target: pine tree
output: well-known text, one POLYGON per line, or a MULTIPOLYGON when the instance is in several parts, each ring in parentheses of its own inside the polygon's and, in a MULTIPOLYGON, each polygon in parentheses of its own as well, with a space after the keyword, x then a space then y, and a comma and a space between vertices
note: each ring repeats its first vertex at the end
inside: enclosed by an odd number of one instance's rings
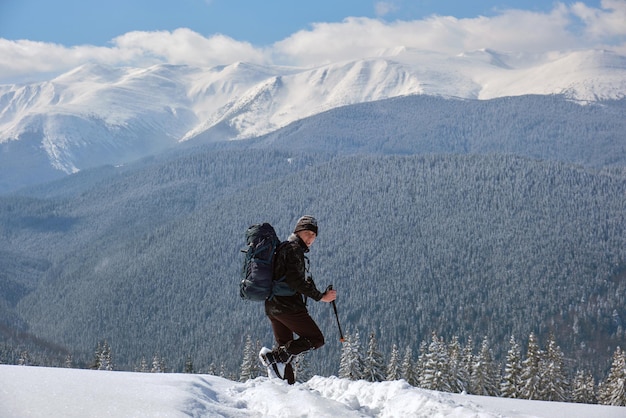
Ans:
POLYGON ((452 393, 462 393, 466 391, 469 383, 469 376, 463 366, 462 368, 462 350, 457 336, 454 336, 448 346, 449 369, 449 381, 448 385, 452 393))
POLYGON ((400 368, 401 378, 411 385, 417 386, 418 382, 417 377, 414 372, 414 366, 413 355, 411 347, 407 345, 405 352, 400 368))
POLYGON ((102 344, 103 345, 98 344, 98 347, 100 347, 100 351, 97 354, 99 358, 98 361, 98 370, 105 370, 110 371, 114 369, 112 355, 112 351, 109 345, 105 339, 102 344))
POLYGON ((511 336, 509 342, 510 347, 507 353, 504 375, 501 384, 501 396, 508 398, 521 398, 522 378, 522 366, 521 351, 519 345, 513 336, 511 336))
POLYGON ((207 370, 207 374, 215 376, 217 376, 217 367, 215 363, 213 362, 211 362, 207 370))
POLYGON ((114 368, 112 356, 112 351, 109 345, 105 339, 103 342, 98 342, 96 349, 94 353, 94 359, 90 367, 91 369, 100 370, 113 370, 114 368))
POLYGON ((256 377, 257 355, 250 335, 247 335, 245 341, 243 354, 243 358, 241 366, 241 371, 239 381, 243 382, 256 377))
POLYGON ((419 386, 420 379, 423 374, 424 370, 424 363, 426 359, 426 354, 428 350, 428 343, 425 341, 421 341, 419 348, 419 352, 417 360, 414 365, 414 369, 417 380, 419 386))
POLYGON ((573 384, 573 389, 571 398, 572 402, 579 403, 593 404, 597 402, 596 398, 595 385, 594 379, 591 373, 587 373, 584 371, 578 371, 574 379, 573 384))
POLYGON ((464 388, 467 393, 471 393, 471 385, 470 383, 473 370, 474 361, 473 346, 473 340, 471 336, 470 336, 462 350, 459 369, 459 374, 465 377, 465 381, 464 388))
POLYGON ((229 378, 226 376, 228 375, 225 364, 223 362, 219 364, 221 365, 220 366, 219 377, 225 378, 229 378))
POLYGON ((292 366, 294 370, 294 374, 296 381, 301 382, 305 382, 309 380, 312 376, 308 360, 307 351, 296 356, 292 362, 292 366))
POLYGON ((600 386, 599 391, 599 403, 605 405, 622 406, 626 406, 626 355, 619 346, 617 348, 613 355, 612 364, 608 377, 600 386))
POLYGON ((400 368, 400 364, 399 351, 397 345, 393 344, 392 348, 389 362, 387 366, 386 373, 386 381, 392 381, 399 380, 401 377, 400 368))
POLYGON ((421 362, 423 366, 423 370, 419 378, 419 386, 426 389, 450 392, 449 379, 449 361, 447 348, 443 341, 433 332, 431 336, 431 342, 428 347, 425 357, 421 362))
POLYGON ((64 367, 67 368, 72 368, 73 366, 73 359, 71 354, 69 353, 68 353, 65 358, 64 367))
POLYGON ((543 354, 541 351, 534 333, 530 333, 526 357, 522 363, 522 372, 521 376, 522 380, 521 399, 540 400, 541 392, 541 372, 540 367, 543 354))
POLYGON ((143 355, 142 357, 139 368, 139 372, 145 373, 150 372, 150 370, 148 366, 148 364, 145 357, 143 355))
POLYGON ((350 335, 346 336, 346 340, 342 346, 339 376, 340 378, 344 378, 352 380, 358 380, 363 378, 364 363, 360 348, 359 335, 358 330, 354 336, 350 335))
POLYGON ((378 350, 378 343, 374 333, 371 333, 368 342, 368 347, 364 367, 363 377, 366 381, 373 382, 380 382, 385 380, 385 376, 384 361, 382 353, 378 350))
POLYGON ((165 371, 163 367, 164 362, 163 361, 158 354, 154 354, 152 362, 152 367, 150 371, 152 373, 164 373, 165 371))
POLYGON ((191 374, 195 373, 194 372, 193 362, 191 356, 192 355, 187 355, 184 368, 184 373, 191 374))
POLYGON ((547 350, 542 359, 541 366, 541 399, 548 401, 558 401, 562 402, 567 400, 567 395, 569 391, 569 382, 565 373, 565 368, 563 359, 564 355, 556 343, 554 335, 550 334, 549 338, 547 350))
POLYGON ((263 345, 259 339, 257 339, 255 345, 254 354, 255 352, 255 362, 254 375, 257 377, 262 375, 266 375, 267 371, 267 369, 263 366, 259 360, 258 354, 262 348, 264 346, 263 345))
POLYGON ((29 366, 31 362, 30 355, 28 351, 26 350, 24 350, 20 352, 20 356, 18 361, 18 365, 25 366, 29 366))
POLYGON ((90 366, 91 369, 97 370, 101 370, 101 359, 102 361, 101 355, 102 351, 102 347, 100 342, 98 342, 97 345, 96 349, 94 353, 94 359, 91 365, 90 366))
POLYGON ((470 385, 472 393, 477 395, 492 396, 498 396, 498 385, 499 379, 497 369, 494 363, 493 358, 487 337, 484 337, 479 354, 476 358, 473 368, 470 385))

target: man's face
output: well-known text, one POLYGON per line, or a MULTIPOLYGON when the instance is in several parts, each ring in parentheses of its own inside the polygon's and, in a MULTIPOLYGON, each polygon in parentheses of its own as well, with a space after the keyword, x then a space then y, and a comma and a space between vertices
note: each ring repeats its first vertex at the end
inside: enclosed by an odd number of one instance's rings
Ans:
POLYGON ((312 231, 308 230, 302 230, 304 231, 299 231, 297 234, 307 246, 307 247, 311 247, 316 238, 316 234, 312 231))

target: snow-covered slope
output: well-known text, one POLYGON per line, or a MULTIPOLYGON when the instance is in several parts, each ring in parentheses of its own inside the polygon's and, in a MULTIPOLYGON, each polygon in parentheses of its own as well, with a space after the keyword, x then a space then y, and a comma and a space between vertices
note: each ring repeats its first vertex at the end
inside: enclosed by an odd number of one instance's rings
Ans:
POLYGON ((406 95, 422 94, 475 99, 482 99, 529 94, 563 94, 574 100, 587 101, 622 98, 626 96, 626 57, 605 51, 582 51, 537 57, 483 50, 451 56, 443 54, 399 48, 381 52, 379 56, 356 61, 334 63, 315 68, 291 68, 240 63, 211 68, 163 65, 146 68, 114 68, 93 64, 84 65, 47 82, 27 85, 0 85, 0 166, 23 167, 34 177, 42 161, 47 161, 50 168, 65 173, 104 164, 118 164, 144 156, 154 154, 192 138, 215 141, 255 137, 285 126, 294 121, 340 106, 406 95))
POLYGON ((402 381, 373 383, 315 376, 306 383, 290 386, 282 382, 261 377, 240 383, 209 375, 131 373, 16 366, 0 366, 0 417, 110 417, 294 417, 470 417, 474 418, 501 417, 523 418, 542 417, 557 417, 580 418, 594 417, 615 418, 624 416, 626 408, 620 407, 507 399, 442 393, 415 388, 402 381))

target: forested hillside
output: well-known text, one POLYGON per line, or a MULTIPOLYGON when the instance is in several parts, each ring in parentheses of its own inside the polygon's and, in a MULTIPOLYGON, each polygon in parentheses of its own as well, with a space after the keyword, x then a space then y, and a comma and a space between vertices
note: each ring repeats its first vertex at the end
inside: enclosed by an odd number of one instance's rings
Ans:
MULTIPOLYGON (((198 370, 206 369, 213 363, 234 371, 239 367, 246 335, 270 345, 272 339, 261 305, 239 301, 238 284, 245 228, 252 223, 269 220, 285 239, 299 215, 312 213, 320 220, 320 234, 310 254, 314 279, 322 289, 332 282, 338 290, 338 308, 343 324, 348 331, 376 332, 383 350, 389 352, 392 344, 416 346, 434 331, 446 338, 488 337, 501 362, 512 334, 522 341, 533 331, 543 337, 553 331, 572 367, 591 367, 595 373, 605 373, 615 347, 625 342, 621 321, 626 314, 626 218, 626 175, 622 168, 599 170, 560 163, 499 155, 332 156, 313 152, 208 150, 106 174, 102 181, 57 197, 0 197, 0 237, 5 244, 0 253, 8 268, 1 277, 3 306, 9 326, 66 348, 77 361, 89 362, 98 341, 107 340, 112 348, 118 369, 132 369, 158 352, 174 370, 181 370, 188 354, 198 370)), ((329 305, 312 303, 310 309, 327 335, 327 347, 310 357, 316 373, 337 373, 340 349, 329 305)), ((6 332, 5 356, 16 355, 9 349, 19 344, 20 336, 6 332)))
POLYGON ((597 167, 626 166, 626 100, 600 102, 583 105, 567 100, 560 96, 532 96, 508 97, 490 100, 473 100, 449 99, 424 95, 414 95, 342 107, 296 122, 257 141, 258 146, 270 146, 275 148, 315 152, 322 149, 334 153, 401 154, 429 153, 480 154, 510 154, 537 159, 546 159, 597 167))

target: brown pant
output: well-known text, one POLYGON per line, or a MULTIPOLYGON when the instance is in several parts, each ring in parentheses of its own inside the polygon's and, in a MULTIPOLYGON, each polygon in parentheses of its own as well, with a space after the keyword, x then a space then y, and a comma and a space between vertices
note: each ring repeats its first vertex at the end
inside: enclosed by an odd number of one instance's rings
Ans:
MULTIPOLYGON (((315 322, 305 310, 301 312, 284 314, 269 316, 276 341, 279 347, 284 346, 287 352, 292 355, 297 355, 311 349, 317 349, 324 345, 324 337, 321 331, 315 322), (294 332, 300 338, 294 339, 294 332)), ((288 364, 285 370, 285 378, 291 385, 295 382, 292 365, 288 364)))

